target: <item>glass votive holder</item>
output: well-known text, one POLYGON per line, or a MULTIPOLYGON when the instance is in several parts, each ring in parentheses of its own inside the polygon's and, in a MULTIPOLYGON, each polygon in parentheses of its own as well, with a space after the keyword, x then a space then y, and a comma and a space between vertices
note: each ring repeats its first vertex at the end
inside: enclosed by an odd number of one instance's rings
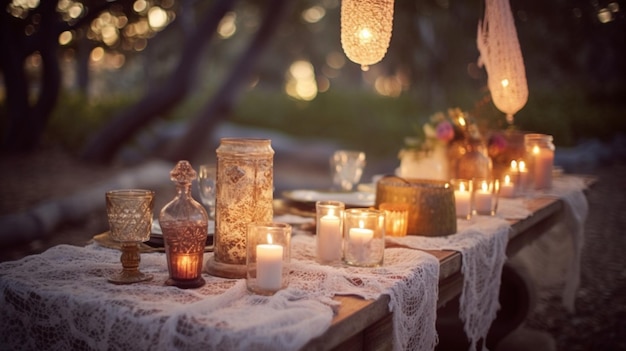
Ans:
POLYGON ((385 235, 399 237, 407 235, 408 224, 409 204, 405 203, 398 203, 384 202, 379 205, 379 209, 385 214, 385 235))
POLYGON ((470 219, 472 214, 472 198, 473 184, 472 180, 462 179, 452 179, 450 183, 454 189, 455 205, 456 214, 457 218, 470 219))
POLYGON ((383 265, 384 251, 384 247, 385 217, 383 211, 367 208, 354 208, 345 210, 344 215, 344 262, 349 265, 364 267, 374 267, 383 265))
POLYGON ((514 180, 516 179, 515 174, 504 173, 502 178, 500 182, 500 187, 499 196, 503 198, 513 198, 517 196, 517 189, 518 183, 514 180))
POLYGON ((531 178, 529 170, 525 161, 520 159, 518 162, 517 178, 518 184, 516 188, 517 192, 520 193, 526 192, 530 187, 531 182, 531 178))
POLYGON ((317 258, 320 263, 327 264, 341 262, 343 255, 343 217, 345 206, 343 202, 329 200, 331 201, 316 201, 316 252, 317 258))
POLYGON ((480 215, 488 215, 490 216, 495 215, 497 209, 499 186, 499 180, 483 179, 473 179, 473 213, 480 215))
POLYGON ((271 295, 288 285, 290 253, 290 241, 292 228, 289 224, 274 222, 255 222, 248 224, 247 228, 246 257, 246 271, 247 269, 246 281, 248 290, 259 295, 271 295))

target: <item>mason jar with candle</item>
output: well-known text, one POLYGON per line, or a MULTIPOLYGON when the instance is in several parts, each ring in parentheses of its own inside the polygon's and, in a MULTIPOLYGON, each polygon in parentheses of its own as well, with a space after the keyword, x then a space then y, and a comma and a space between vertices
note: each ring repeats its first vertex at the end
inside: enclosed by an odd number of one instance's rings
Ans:
POLYGON ((496 214, 498 201, 498 196, 500 185, 499 180, 485 179, 473 179, 473 194, 472 198, 473 206, 473 214, 492 216, 496 214))
POLYGON ((467 219, 471 219, 472 211, 472 200, 473 184, 472 180, 462 179, 452 179, 450 183, 454 189, 455 205, 456 214, 457 218, 467 219))
POLYGON ((289 282, 290 242, 292 228, 289 224, 276 222, 255 222, 247 225, 246 260, 246 282, 248 290, 254 293, 262 295, 272 295, 279 290, 287 287, 289 282))
POLYGON ((215 228, 214 245, 214 255, 207 261, 206 268, 209 274, 226 278, 244 278, 246 274, 246 235, 247 225, 252 222, 271 222, 273 218, 273 158, 274 152, 268 139, 222 138, 217 151, 215 228))
POLYGON ((377 267, 383 264, 384 255, 385 217, 383 211, 367 208, 352 208, 345 210, 344 217, 344 262, 349 265, 364 267, 377 267))
POLYGON ((343 218, 345 206, 344 202, 328 200, 330 201, 316 201, 316 253, 318 261, 323 264, 341 263, 343 255, 343 218))
POLYGON ((526 159, 528 162, 528 166, 533 187, 538 190, 547 189, 551 188, 552 184, 552 176, 554 161, 554 157, 555 147, 553 143, 553 138, 551 135, 541 134, 526 134, 524 140, 526 152, 526 159))

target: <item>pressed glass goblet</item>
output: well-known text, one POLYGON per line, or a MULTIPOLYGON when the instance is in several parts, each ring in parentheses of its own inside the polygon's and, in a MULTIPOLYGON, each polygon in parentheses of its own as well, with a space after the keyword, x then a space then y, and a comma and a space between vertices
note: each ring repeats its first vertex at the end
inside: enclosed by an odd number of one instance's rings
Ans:
POLYGON ((154 198, 154 192, 149 190, 135 189, 120 189, 106 192, 106 206, 111 239, 120 243, 122 251, 121 260, 123 271, 107 278, 109 282, 117 284, 127 284, 144 281, 151 280, 154 276, 140 272, 139 267, 140 260, 139 243, 149 241, 152 225, 154 198))
POLYGON ((201 202, 206 208, 209 219, 215 219, 216 183, 216 168, 214 165, 204 164, 205 165, 200 165, 198 175, 198 186, 200 197, 201 202))

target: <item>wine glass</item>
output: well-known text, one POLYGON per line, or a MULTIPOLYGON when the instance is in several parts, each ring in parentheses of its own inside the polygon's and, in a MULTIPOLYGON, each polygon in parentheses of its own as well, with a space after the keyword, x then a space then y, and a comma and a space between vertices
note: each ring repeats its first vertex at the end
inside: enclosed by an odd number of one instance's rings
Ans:
POLYGON ((365 153, 361 151, 345 150, 336 150, 330 159, 330 165, 333 178, 333 184, 344 191, 352 191, 355 185, 360 181, 366 161, 365 153))
POLYGON ((215 218, 216 184, 216 166, 208 164, 204 164, 199 166, 198 179, 198 185, 200 197, 201 201, 206 208, 208 213, 209 219, 214 220, 215 218))
POLYGON ((134 189, 122 189, 106 191, 106 207, 111 239, 120 243, 122 251, 120 260, 123 267, 122 271, 108 277, 108 281, 115 284, 127 284, 150 280, 154 277, 139 271, 140 256, 139 249, 139 243, 148 241, 150 237, 152 224, 154 199, 154 192, 150 190, 134 189))

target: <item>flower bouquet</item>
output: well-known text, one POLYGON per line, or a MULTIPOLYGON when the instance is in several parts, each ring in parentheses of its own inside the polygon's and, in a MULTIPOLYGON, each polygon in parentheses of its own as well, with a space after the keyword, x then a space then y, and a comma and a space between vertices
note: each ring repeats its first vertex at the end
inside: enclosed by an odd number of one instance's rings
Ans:
POLYGON ((400 166, 395 173, 400 177, 418 179, 450 180, 450 160, 455 157, 457 147, 451 147, 462 143, 469 138, 480 139, 480 133, 477 126, 469 115, 458 108, 447 109, 447 113, 438 112, 431 116, 427 122, 417 129, 417 136, 405 138, 405 147, 399 151, 400 166))

